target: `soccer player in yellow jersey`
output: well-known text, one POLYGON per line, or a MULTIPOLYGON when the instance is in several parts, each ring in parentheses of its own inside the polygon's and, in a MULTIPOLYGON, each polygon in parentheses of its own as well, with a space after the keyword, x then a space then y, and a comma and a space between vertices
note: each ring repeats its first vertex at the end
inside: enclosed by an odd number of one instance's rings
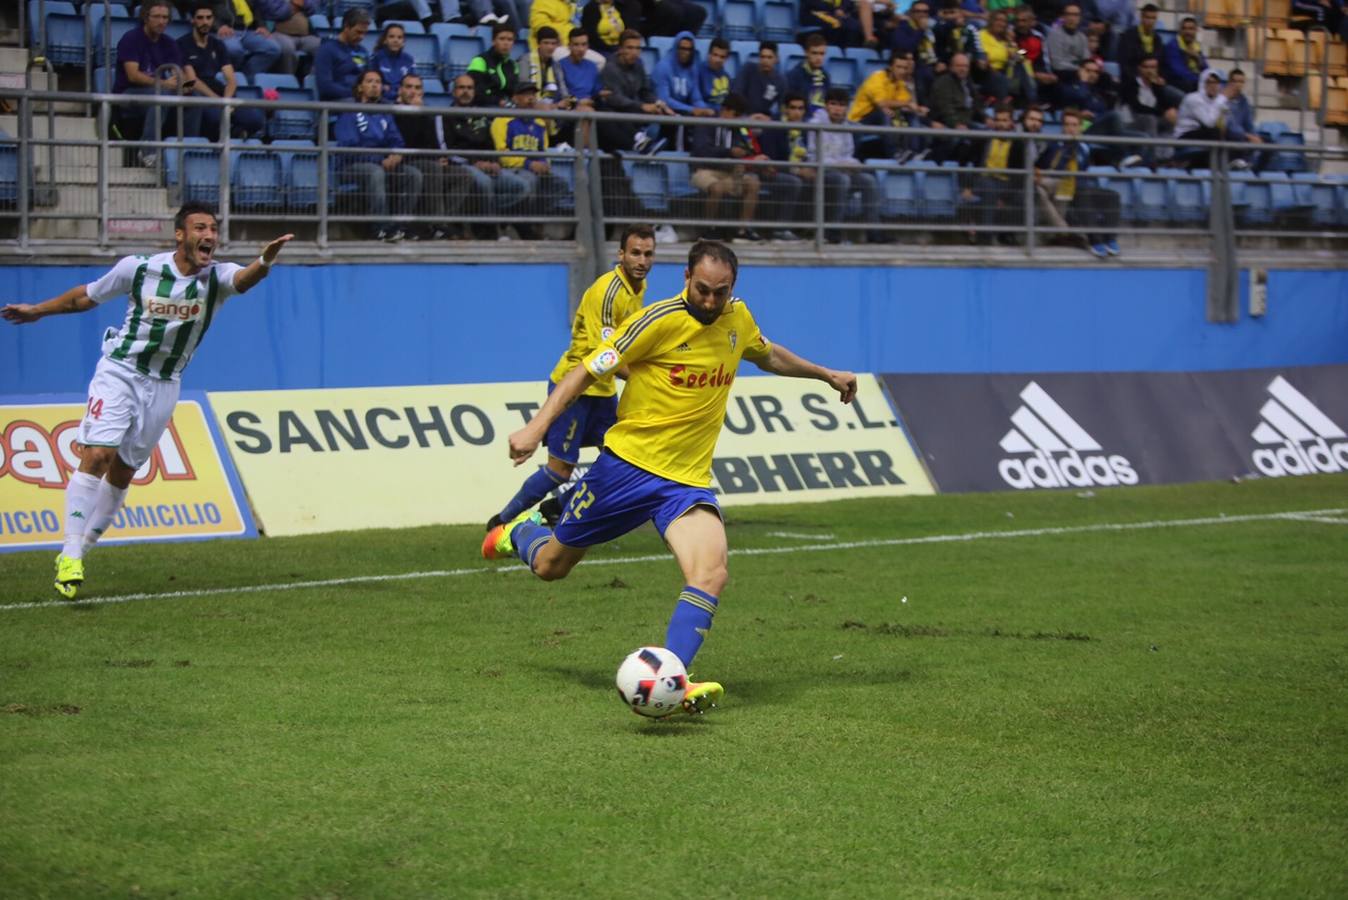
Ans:
MULTIPOLYGON (((855 374, 818 366, 766 340, 743 301, 731 295, 737 275, 737 258, 725 244, 698 240, 690 250, 683 294, 648 306, 627 320, 558 383, 539 413, 509 439, 511 457, 519 466, 533 455, 551 424, 590 386, 610 378, 622 366, 629 372, 614 424, 607 433, 600 458, 574 490, 555 532, 541 525, 538 513, 525 513, 487 533, 482 552, 488 558, 520 557, 538 577, 548 581, 565 577, 594 545, 612 540, 651 519, 680 565, 685 583, 668 626, 665 645, 689 667, 711 625, 727 576, 727 540, 717 501, 710 488, 712 459, 732 384, 742 357, 773 374, 820 379, 839 392, 842 402, 850 403, 858 388, 855 374)), ((716 705, 724 689, 715 682, 690 682, 684 703, 691 713, 716 705)))
MULTIPOLYGON (((623 320, 643 306, 645 293, 645 280, 653 264, 655 248, 654 229, 648 224, 627 225, 620 237, 618 265, 593 283, 581 299, 573 321, 571 343, 552 371, 548 388, 549 393, 602 342, 608 339, 623 320)), ((569 481, 583 446, 602 446, 605 433, 615 421, 618 407, 616 383, 610 378, 590 384, 577 399, 558 416, 545 435, 548 463, 530 476, 502 510, 488 521, 488 530, 509 521, 547 497, 550 492, 569 481)))

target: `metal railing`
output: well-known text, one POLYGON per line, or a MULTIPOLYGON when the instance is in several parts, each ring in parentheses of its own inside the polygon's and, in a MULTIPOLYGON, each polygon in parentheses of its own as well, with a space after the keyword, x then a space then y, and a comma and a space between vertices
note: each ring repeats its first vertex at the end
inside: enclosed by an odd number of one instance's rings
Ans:
MULTIPOLYGON (((341 238, 368 238, 376 227, 420 230, 477 228, 479 239, 506 225, 527 237, 548 233, 594 244, 608 225, 653 220, 695 233, 717 230, 789 231, 812 242, 817 251, 839 242, 956 242, 997 238, 1020 245, 1031 258, 1049 239, 1074 241, 1104 233, 1138 238, 1189 237, 1214 243, 1213 221, 1235 221, 1237 236, 1288 236, 1338 240, 1348 234, 1337 212, 1326 222, 1310 202, 1255 205, 1253 218, 1238 200, 1230 216, 1212 216, 1212 208, 1231 194, 1225 175, 1231 159, 1263 152, 1300 155, 1317 171, 1323 158, 1345 159, 1343 149, 1083 135, 1090 148, 1115 160, 1134 154, 1187 159, 1189 167, 1071 172, 1072 184, 1119 194, 1120 216, 1113 222, 1066 192, 1048 192, 1033 166, 1011 169, 949 164, 984 159, 983 146, 993 138, 1023 144, 1029 161, 1060 135, 730 120, 658 119, 655 125, 795 131, 812 147, 826 134, 845 133, 864 144, 915 147, 929 159, 899 163, 890 157, 853 165, 829 164, 812 158, 789 161, 608 154, 600 149, 597 135, 603 123, 652 124, 652 117, 613 114, 274 101, 251 102, 161 95, 102 95, 2 91, 19 103, 17 196, 12 208, 0 207, 0 229, 10 222, 13 240, 22 248, 70 239, 35 233, 34 225, 49 220, 98 223, 89 239, 106 248, 116 240, 119 220, 167 223, 182 200, 199 199, 218 206, 223 243, 235 226, 278 223, 311 225, 319 248, 341 238), (381 173, 359 166, 360 157, 382 157, 392 151, 336 145, 328 125, 341 112, 416 116, 537 118, 575 129, 579 147, 503 154, 549 165, 535 174, 516 167, 482 178, 467 170, 502 157, 496 150, 397 150, 404 162, 381 173), (178 134, 191 113, 213 108, 220 112, 219 140, 182 141, 171 135, 129 141, 109 136, 125 110, 172 112, 178 134), (274 119, 285 111, 310 116, 313 145, 254 144, 231 137, 237 114, 246 109, 262 110, 274 119), (61 101, 89 103, 96 109, 95 134, 87 138, 36 137, 31 126, 37 105, 61 101), (729 177, 728 194, 751 184, 757 175, 757 211, 746 219, 743 198, 725 197, 712 211, 708 185, 729 177), (68 197, 56 204, 37 204, 33 165, 45 149, 47 186, 68 197), (244 170, 271 159, 272 181, 250 182, 244 170), (402 165, 427 170, 417 177, 395 178, 402 165), (426 182, 439 184, 440 197, 426 197, 426 182), (129 200, 142 205, 139 213, 122 207, 129 200)), ((1277 185, 1298 196, 1312 187, 1283 180, 1277 185)))

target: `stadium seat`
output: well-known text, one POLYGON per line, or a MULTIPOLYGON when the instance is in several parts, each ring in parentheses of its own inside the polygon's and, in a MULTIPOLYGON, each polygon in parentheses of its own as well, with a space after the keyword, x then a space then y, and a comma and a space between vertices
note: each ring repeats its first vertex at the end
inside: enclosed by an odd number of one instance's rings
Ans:
POLYGON ((700 38, 711 38, 717 35, 717 24, 720 20, 719 4, 718 0, 691 0, 707 11, 707 15, 696 36, 700 38))
MULTIPOLYGON (((653 36, 647 39, 648 46, 656 51, 661 59, 674 52, 675 40, 674 36, 653 36)), ((648 70, 648 75, 653 74, 648 70)))
POLYGON ((867 166, 872 169, 881 170, 875 173, 880 176, 881 216, 886 219, 916 219, 921 211, 917 183, 917 173, 910 170, 898 169, 890 160, 867 160, 867 166))
POLYGON ((110 34, 107 54, 104 53, 104 29, 101 23, 93 31, 92 35, 93 51, 98 62, 115 60, 117 44, 126 33, 140 26, 138 20, 131 18, 121 18, 113 17, 110 21, 110 34), (106 58, 110 56, 111 60, 106 58))
POLYGON ((424 97, 425 105, 429 107, 440 107, 447 108, 454 106, 454 100, 452 94, 447 92, 433 93, 427 92, 424 97))
MULTIPOLYGON (((279 108, 271 111, 268 132, 272 139, 284 139, 313 138, 316 133, 315 113, 304 110, 279 108)), ((303 102, 317 100, 316 95, 311 88, 299 86, 292 75, 276 73, 260 73, 252 77, 254 85, 265 90, 275 90, 278 94, 278 102, 303 102)))
POLYGON ((767 0, 762 7, 761 34, 763 39, 784 42, 793 41, 797 30, 797 16, 795 3, 790 0, 767 0))
POLYGON ((668 184, 668 194, 671 210, 676 215, 696 215, 700 213, 700 193, 691 183, 690 165, 685 160, 690 154, 680 151, 663 151, 656 157, 664 162, 668 184))
POLYGON ((1189 174, 1205 179, 1201 181, 1174 177, 1167 182, 1170 191, 1171 207, 1171 221, 1177 224, 1202 224, 1208 220, 1210 201, 1210 183, 1206 180, 1212 175, 1208 169, 1194 169, 1189 174))
POLYGON ((1272 184, 1249 171, 1234 171, 1229 174, 1231 185, 1231 200, 1236 217, 1237 224, 1242 227, 1263 227, 1273 224, 1272 184))
POLYGON ((740 67, 756 66, 757 64, 759 42, 754 40, 732 40, 731 45, 731 58, 737 60, 740 67))
POLYGON ((422 79, 426 95, 447 93, 445 85, 438 77, 432 76, 427 76, 422 79))
MULTIPOLYGON (((39 0, 28 0, 28 18, 29 46, 35 48, 42 45, 42 14, 44 7, 39 0)), ((62 16, 78 18, 76 8, 74 3, 61 0, 50 0, 44 4, 47 18, 47 41, 50 54, 51 34, 51 18, 55 16, 62 16)), ((81 36, 82 34, 82 18, 81 21, 81 36)))
POLYGON ((659 50, 652 46, 648 45, 642 48, 640 58, 643 66, 649 77, 654 71, 661 58, 661 54, 659 50))
POLYGON ((629 158, 623 158, 623 167, 629 179, 632 188, 647 213, 666 213, 669 208, 669 186, 668 167, 665 163, 653 160, 633 160, 629 158))
POLYGON ((1113 191, 1119 195, 1121 221, 1128 223, 1136 223, 1140 221, 1138 207, 1138 183, 1136 175, 1139 171, 1146 172, 1151 171, 1146 169, 1130 169, 1122 173, 1110 166, 1092 167, 1090 171, 1097 175, 1099 187, 1113 191))
POLYGON ((277 140, 272 143, 272 148, 293 148, 279 152, 284 187, 285 207, 290 212, 311 212, 316 210, 319 185, 319 157, 313 142, 306 140, 277 140))
MULTIPOLYGON (((858 61, 841 55, 830 55, 826 57, 824 67, 833 86, 845 87, 852 91, 860 84, 859 65, 858 61)), ((830 47, 830 51, 837 49, 830 47)))
POLYGON ((939 166, 929 160, 921 160, 910 165, 919 170, 916 174, 916 183, 919 213, 924 219, 941 221, 954 220, 960 193, 957 181, 956 166, 947 167, 939 166))
POLYGON ((1275 221, 1282 225, 1301 228, 1308 227, 1313 223, 1314 204, 1305 200, 1295 188, 1286 172, 1263 172, 1260 180, 1269 184, 1270 203, 1275 221))
POLYGON ((440 51, 445 82, 450 82, 456 76, 465 72, 473 57, 485 51, 486 44, 483 37, 464 26, 455 24, 434 24, 432 28, 432 35, 443 41, 440 51))
POLYGON ((1124 174, 1132 174, 1136 180, 1136 213, 1138 222, 1158 224, 1169 221, 1169 204, 1174 191, 1168 178, 1160 177, 1144 177, 1151 174, 1150 170, 1142 169, 1128 169, 1124 174))
POLYGON ((261 151, 242 151, 231 156, 231 204, 233 208, 242 211, 275 211, 283 208, 285 199, 283 170, 279 156, 273 153, 261 151))
POLYGON ((87 55, 85 43, 85 24, 82 16, 74 14, 62 14, 49 12, 47 16, 46 29, 46 38, 47 56, 54 65, 73 65, 83 66, 87 55))
POLYGON ((204 144, 208 143, 204 137, 191 137, 180 139, 169 137, 166 141, 177 146, 169 146, 164 148, 162 154, 164 166, 165 184, 169 186, 176 186, 179 181, 180 160, 185 150, 194 144, 204 144))
POLYGON ((1298 195, 1298 202, 1310 208, 1312 225, 1324 228, 1330 228, 1346 223, 1342 217, 1343 205, 1339 200, 1340 186, 1333 181, 1325 180, 1315 173, 1299 172, 1291 176, 1293 189, 1298 195))
POLYGON ((441 70, 440 43, 434 35, 422 34, 413 34, 409 32, 406 39, 405 51, 411 55, 415 61, 415 71, 423 77, 438 77, 441 70))
POLYGON ((756 4, 751 0, 725 0, 720 15, 720 34, 731 41, 756 39, 758 35, 756 4))
MULTIPOLYGON (((1308 171, 1309 167, 1307 159, 1304 153, 1289 149, 1271 153, 1268 161, 1265 166, 1265 171, 1271 171, 1291 173, 1308 171)), ((1286 130, 1274 135, 1271 142, 1276 146, 1290 148, 1304 147, 1305 140, 1302 134, 1286 130)))

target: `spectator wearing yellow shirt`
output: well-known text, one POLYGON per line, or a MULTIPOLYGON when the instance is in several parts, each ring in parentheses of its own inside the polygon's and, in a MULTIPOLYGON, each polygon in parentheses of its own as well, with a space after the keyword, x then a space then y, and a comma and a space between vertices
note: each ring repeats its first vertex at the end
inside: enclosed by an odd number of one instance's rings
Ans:
POLYGON ((983 69, 983 86, 986 91, 996 97, 999 103, 1011 98, 1018 106, 1027 106, 1036 101, 1036 88, 1032 71, 1026 61, 1020 54, 1005 11, 999 9, 989 13, 986 27, 978 35, 978 41, 985 58, 978 63, 983 69))
MULTIPOLYGON (((920 126, 928 110, 918 103, 911 85, 913 62, 911 54, 901 51, 892 51, 887 69, 874 72, 863 81, 847 112, 847 120, 853 123, 871 125, 894 130, 906 126, 920 126)), ((899 152, 900 135, 887 131, 883 136, 884 156, 893 157, 899 152)), ((917 148, 913 146, 904 148, 911 151, 917 148)))

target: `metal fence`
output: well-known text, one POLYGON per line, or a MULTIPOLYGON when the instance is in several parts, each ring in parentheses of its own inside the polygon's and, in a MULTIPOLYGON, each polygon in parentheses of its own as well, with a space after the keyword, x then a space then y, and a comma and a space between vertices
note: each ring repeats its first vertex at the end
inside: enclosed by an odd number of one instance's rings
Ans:
POLYGON ((226 243, 232 227, 258 222, 310 230, 316 244, 381 237, 494 239, 503 231, 512 237, 601 240, 605 226, 652 219, 689 237, 710 231, 727 236, 809 241, 814 244, 984 241, 1018 245, 1031 255, 1049 240, 1091 244, 1099 236, 1211 239, 1222 221, 1234 223, 1234 236, 1341 238, 1348 234, 1348 179, 1318 174, 1325 158, 1344 159, 1342 148, 1273 146, 1083 135, 1092 157, 1081 171, 1036 172, 1032 162, 1062 134, 852 126, 721 119, 697 119, 501 109, 379 106, 288 101, 241 102, 192 97, 0 91, 18 103, 18 135, 0 139, 0 235, 24 246, 80 240, 104 246, 171 220, 178 205, 192 199, 217 206, 226 243), (442 116, 445 131, 466 118, 536 117, 571 135, 571 143, 538 152, 398 149, 396 166, 384 161, 389 151, 339 146, 331 127, 340 114, 373 111, 405 116, 442 116), (597 136, 605 122, 663 127, 671 148, 687 142, 693 127, 728 128, 761 142, 771 132, 790 131, 797 147, 818 146, 825 134, 849 136, 864 162, 835 164, 810 156, 790 160, 697 158, 682 150, 651 155, 603 152, 597 136), (988 140, 1023 144, 1027 165, 1015 169, 982 167, 988 140), (268 136, 293 135, 264 142, 231 138, 232 125, 250 108, 268 136), (176 138, 209 109, 219 114, 219 141, 176 138), (85 102, 97 113, 87 120, 51 116, 54 103, 85 102), (116 125, 134 111, 145 119, 142 136, 121 140, 116 125), (60 128, 87 129, 87 137, 62 135, 60 128))

